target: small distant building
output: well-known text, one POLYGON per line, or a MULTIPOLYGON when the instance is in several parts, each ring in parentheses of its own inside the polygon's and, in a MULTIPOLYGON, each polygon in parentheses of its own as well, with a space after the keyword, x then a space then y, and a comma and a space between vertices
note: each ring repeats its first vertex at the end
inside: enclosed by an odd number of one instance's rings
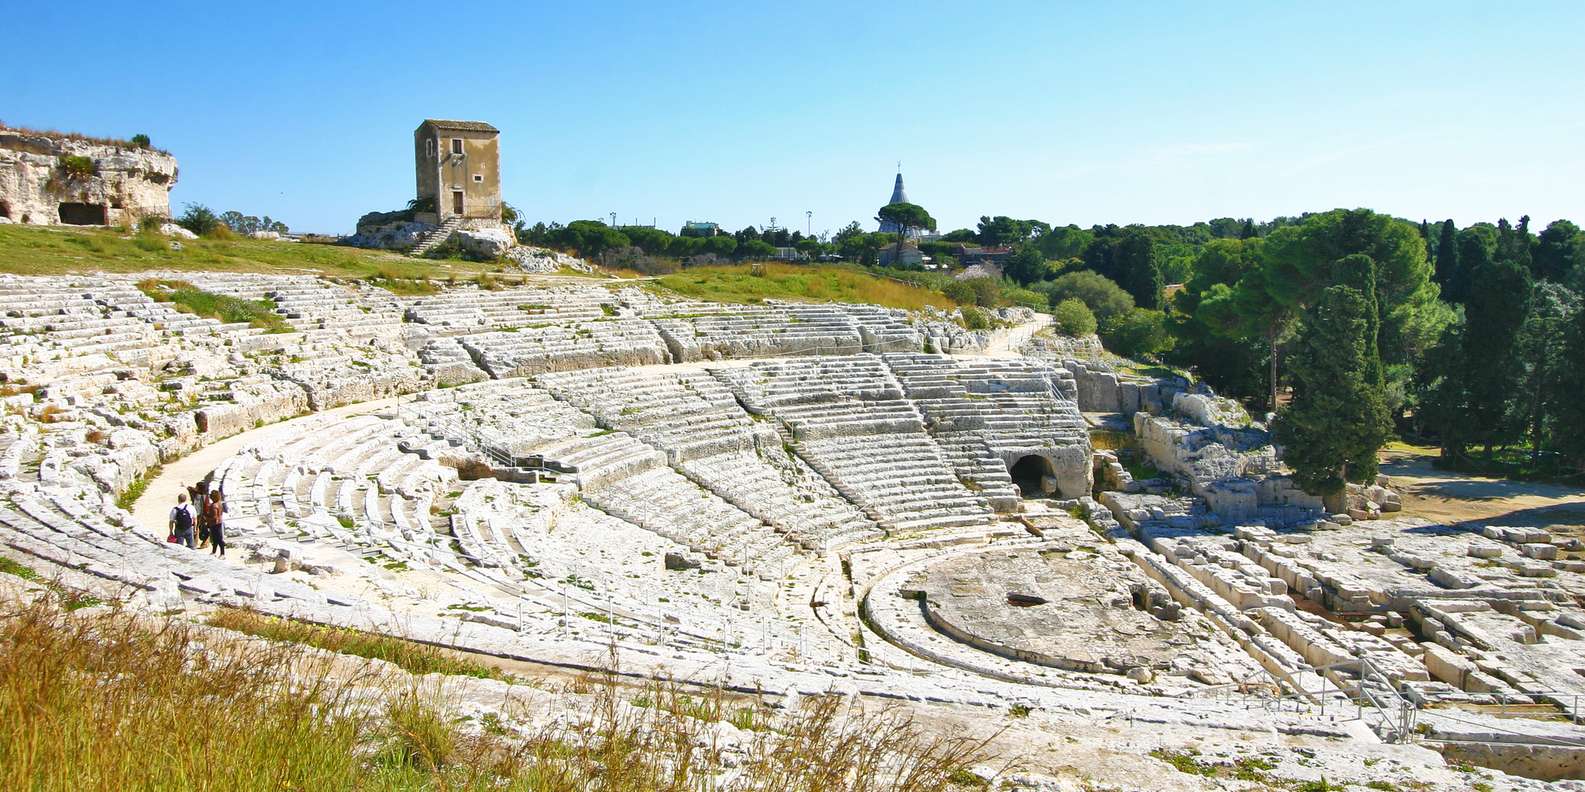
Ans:
POLYGON ((966 266, 976 264, 993 264, 1000 265, 1012 252, 1012 247, 993 247, 963 244, 959 244, 956 251, 955 256, 962 265, 966 266))
POLYGON ((878 263, 882 266, 917 267, 922 266, 927 259, 917 245, 905 242, 900 249, 895 245, 887 245, 880 248, 877 252, 878 263))
POLYGON ((684 222, 680 235, 686 237, 714 237, 721 233, 720 227, 717 223, 705 221, 689 221, 684 222))
MULTIPOLYGON (((434 222, 443 223, 452 218, 500 221, 501 211, 499 148, 499 129, 486 122, 426 119, 414 131, 417 195, 420 200, 434 199, 434 222)), ((430 220, 424 216, 420 213, 420 221, 430 220)))
POLYGON ((783 247, 775 247, 775 252, 771 258, 778 261, 796 262, 807 261, 808 256, 794 247, 783 247))

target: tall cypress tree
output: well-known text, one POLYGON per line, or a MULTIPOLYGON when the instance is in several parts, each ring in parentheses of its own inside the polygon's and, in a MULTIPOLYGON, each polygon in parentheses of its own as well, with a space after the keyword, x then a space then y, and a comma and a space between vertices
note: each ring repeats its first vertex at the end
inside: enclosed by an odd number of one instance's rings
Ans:
POLYGON ((1467 415, 1471 440, 1483 446, 1485 456, 1490 459, 1495 446, 1514 439, 1516 432, 1510 403, 1519 395, 1519 368, 1512 359, 1517 336, 1527 314, 1531 285, 1528 269, 1510 258, 1470 261, 1462 254, 1478 249, 1465 246, 1461 251, 1464 267, 1469 273, 1469 287, 1465 307, 1466 322, 1461 342, 1461 374, 1467 394, 1467 415))
POLYGON ((1444 297, 1447 299, 1451 281, 1458 269, 1458 252, 1457 229, 1452 219, 1447 219, 1442 223, 1437 247, 1434 280, 1442 288, 1444 297))
POLYGON ((1162 273, 1154 251, 1154 245, 1149 235, 1143 228, 1131 227, 1126 229, 1116 249, 1114 265, 1119 285, 1133 296, 1137 306, 1150 309, 1162 308, 1161 295, 1164 286, 1162 273))
MULTIPOLYGON (((1554 435, 1558 447, 1578 470, 1585 472, 1585 398, 1579 398, 1578 394, 1585 393, 1585 366, 1576 364, 1566 366, 1559 373, 1559 389, 1573 397, 1560 399, 1556 405, 1554 416, 1554 435)), ((1564 359, 1571 361, 1585 360, 1585 308, 1575 312, 1565 333, 1565 346, 1564 359)))
POLYGON ((1284 460, 1293 468, 1295 481, 1312 494, 1336 494, 1349 481, 1368 481, 1376 472, 1376 453, 1388 437, 1389 419, 1385 395, 1380 386, 1370 382, 1371 357, 1369 333, 1374 313, 1364 294, 1349 285, 1337 285, 1326 288, 1317 301, 1306 311, 1290 365, 1293 388, 1293 401, 1279 412, 1273 428, 1277 440, 1284 448, 1284 460))

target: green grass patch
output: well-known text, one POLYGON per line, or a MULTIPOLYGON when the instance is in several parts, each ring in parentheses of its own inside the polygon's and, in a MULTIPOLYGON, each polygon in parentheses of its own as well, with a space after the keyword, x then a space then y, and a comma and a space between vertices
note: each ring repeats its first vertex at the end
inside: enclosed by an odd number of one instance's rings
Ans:
POLYGON ((220 608, 207 620, 210 625, 272 640, 302 644, 335 652, 390 662, 414 674, 438 673, 481 678, 508 680, 510 676, 496 668, 458 656, 434 646, 347 628, 322 626, 265 616, 248 610, 220 608))
POLYGON ((270 333, 285 333, 294 331, 282 316, 274 313, 275 303, 268 299, 250 300, 203 291, 185 280, 145 279, 137 283, 138 289, 155 301, 173 305, 178 311, 230 323, 245 323, 270 333))
POLYGON ((154 233, 125 234, 113 229, 42 227, 10 224, 0 226, 0 273, 34 275, 98 272, 132 273, 153 270, 257 272, 287 274, 312 274, 359 279, 373 278, 418 279, 455 275, 472 276, 488 265, 457 261, 438 262, 407 257, 396 253, 336 245, 297 243, 241 238, 221 239, 173 240, 154 233), (172 241, 179 242, 181 250, 171 248, 172 241))
POLYGON ((36 571, 29 567, 4 556, 0 556, 0 573, 8 574, 25 580, 32 581, 38 580, 39 576, 36 571))
POLYGON ((130 511, 137 500, 144 494, 150 481, 161 473, 160 465, 155 465, 144 472, 142 476, 135 480, 121 493, 116 498, 116 506, 124 510, 130 511))
POLYGON ((800 265, 768 263, 764 264, 696 267, 644 282, 650 288, 669 291, 691 298, 734 303, 755 303, 770 299, 810 302, 869 303, 910 310, 919 310, 927 306, 950 310, 958 305, 946 296, 923 286, 874 275, 855 267, 835 265, 800 265))

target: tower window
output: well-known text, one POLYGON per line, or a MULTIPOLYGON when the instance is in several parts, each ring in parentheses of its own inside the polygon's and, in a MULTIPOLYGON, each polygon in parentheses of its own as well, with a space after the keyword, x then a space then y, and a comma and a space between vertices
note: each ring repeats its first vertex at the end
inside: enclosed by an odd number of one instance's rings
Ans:
POLYGON ((437 147, 435 139, 430 138, 425 140, 425 149, 427 157, 432 158, 436 156, 437 147))
POLYGON ((459 138, 451 138, 451 153, 455 155, 463 154, 463 140, 459 138))
POLYGON ((482 183, 484 177, 480 174, 474 174, 473 177, 473 181, 477 183, 482 183))

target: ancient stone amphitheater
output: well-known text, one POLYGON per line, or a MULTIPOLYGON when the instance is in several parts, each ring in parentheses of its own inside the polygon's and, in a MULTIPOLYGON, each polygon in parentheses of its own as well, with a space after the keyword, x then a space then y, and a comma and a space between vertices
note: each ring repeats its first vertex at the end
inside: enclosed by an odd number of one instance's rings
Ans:
MULTIPOLYGON (((1579 691, 1585 687, 1585 562, 1571 542, 1531 527, 1442 526, 1398 516, 1390 489, 1367 487, 1337 510, 1292 488, 1262 428, 1234 405, 1180 379, 1142 375, 1080 340, 1053 337, 1036 314, 1007 310, 1002 330, 972 333, 937 317, 861 305, 721 304, 677 300, 617 282, 565 278, 491 291, 468 286, 416 298, 311 277, 181 273, 203 291, 272 301, 294 331, 280 334, 191 316, 146 296, 129 275, 0 278, 0 553, 61 579, 157 611, 224 603, 307 621, 369 629, 554 668, 596 668, 619 652, 625 674, 658 674, 780 696, 829 691, 987 713, 1036 712, 1045 728, 1155 745, 1141 733, 1193 741, 1216 734, 1284 752, 1297 774, 1346 775, 1340 764, 1388 747, 1424 744, 1449 757, 1540 779, 1578 778, 1585 767, 1579 691), (179 487, 207 476, 227 494, 232 553, 223 559, 165 543, 165 515, 179 487), (132 486, 149 488, 129 513, 116 500, 132 486)), ((1421 749, 1392 755, 1408 776, 1456 789, 1465 780, 1421 749)))

